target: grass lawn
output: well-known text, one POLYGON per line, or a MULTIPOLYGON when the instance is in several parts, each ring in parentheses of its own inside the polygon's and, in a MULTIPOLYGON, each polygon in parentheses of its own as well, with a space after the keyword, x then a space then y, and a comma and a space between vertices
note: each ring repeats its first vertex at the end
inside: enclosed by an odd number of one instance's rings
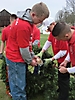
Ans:
MULTIPOLYGON (((48 38, 48 34, 41 34, 40 43, 42 44, 39 46, 43 47, 44 44, 48 38)), ((51 45, 48 50, 50 54, 54 55, 53 54, 51 45)))
MULTIPOLYGON (((6 92, 5 85, 0 78, 0 100, 13 100, 7 96, 9 95, 6 95, 6 92)), ((48 37, 48 33, 47 35, 45 34, 41 34, 41 40, 40 38, 41 48, 43 46, 48 37)), ((37 98, 32 99, 34 100, 44 100, 44 98, 40 95, 41 96, 37 96, 37 98)), ((51 47, 50 46, 49 51, 51 54, 52 52, 51 47)), ((1 61, 0 59, 0 69, 1 67, 2 59, 1 61)))
POLYGON ((1 79, 0 82, 0 100, 13 100, 9 97, 8 97, 6 93, 4 92, 6 92, 5 85, 2 81, 1 79))

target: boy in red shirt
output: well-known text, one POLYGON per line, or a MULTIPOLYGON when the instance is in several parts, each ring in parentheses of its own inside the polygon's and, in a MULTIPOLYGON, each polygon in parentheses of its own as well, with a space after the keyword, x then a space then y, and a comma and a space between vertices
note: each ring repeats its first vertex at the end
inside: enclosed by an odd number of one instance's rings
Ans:
MULTIPOLYGON (((56 22, 52 19, 54 18, 49 18, 47 19, 42 23, 47 27, 49 28, 47 29, 51 32, 49 36, 47 41, 45 43, 43 47, 41 52, 38 54, 38 56, 42 56, 43 52, 44 53, 51 45, 53 50, 54 56, 52 58, 46 59, 45 58, 45 64, 48 65, 46 63, 49 63, 50 61, 57 60, 58 64, 59 67, 60 63, 62 63, 64 60, 68 52, 68 46, 67 42, 63 41, 60 41, 53 37, 52 32, 53 29, 56 24, 56 22)), ((59 93, 58 100, 68 100, 69 94, 69 81, 70 75, 67 73, 63 74, 58 71, 58 81, 59 93)), ((69 64, 68 62, 67 67, 71 65, 69 64)))
MULTIPOLYGON (((38 27, 40 23, 35 25, 34 25, 32 37, 32 42, 33 48, 36 47, 40 48, 40 31, 38 27)), ((35 74, 39 73, 38 72, 38 66, 35 66, 34 71, 35 74)))
POLYGON ((63 22, 58 22, 55 26, 53 30, 53 33, 52 33, 54 37, 60 40, 66 41, 67 39, 69 47, 69 52, 67 56, 64 61, 60 64, 60 69, 58 70, 62 73, 67 73, 65 72, 71 73, 75 73, 75 28, 71 27, 67 24, 63 22), (72 65, 72 68, 66 68, 66 64, 71 61, 72 65))
POLYGON ((0 54, 4 52, 5 42, 7 47, 8 38, 11 31, 11 27, 14 21, 17 17, 15 14, 11 14, 10 19, 10 25, 9 25, 2 30, 1 41, 1 45, 0 54))
POLYGON ((32 43, 29 41, 32 41, 33 25, 36 24, 40 23, 46 18, 49 16, 49 11, 46 5, 42 2, 36 4, 31 8, 33 9, 28 9, 25 11, 19 14, 17 19, 16 19, 11 28, 11 35, 10 33, 9 37, 6 50, 6 54, 8 67, 9 73, 9 80, 11 92, 13 100, 27 100, 26 97, 26 70, 27 64, 29 64, 33 66, 37 66, 37 63, 36 58, 32 51, 32 46, 31 48, 32 43))
MULTIPOLYGON (((10 19, 10 25, 9 25, 2 30, 1 43, 0 53, 0 57, 3 56, 5 45, 5 43, 7 47, 7 44, 9 35, 11 32, 11 27, 14 21, 17 17, 15 14, 11 14, 10 19)), ((10 91, 8 77, 8 70, 6 66, 6 93, 10 96, 11 96, 10 91)))
POLYGON ((38 25, 34 25, 32 38, 32 42, 33 46, 37 46, 40 47, 40 29, 39 31, 38 25))

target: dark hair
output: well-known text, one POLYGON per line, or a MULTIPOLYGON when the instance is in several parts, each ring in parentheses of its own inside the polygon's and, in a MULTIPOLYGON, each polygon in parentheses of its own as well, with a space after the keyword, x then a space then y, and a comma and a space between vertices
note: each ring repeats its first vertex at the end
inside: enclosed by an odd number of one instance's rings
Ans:
POLYGON ((56 37, 57 36, 58 36, 63 33, 64 30, 66 26, 66 23, 64 22, 57 22, 52 31, 52 35, 56 37))
POLYGON ((17 17, 17 15, 15 14, 11 14, 11 16, 10 17, 14 19, 18 18, 17 17))

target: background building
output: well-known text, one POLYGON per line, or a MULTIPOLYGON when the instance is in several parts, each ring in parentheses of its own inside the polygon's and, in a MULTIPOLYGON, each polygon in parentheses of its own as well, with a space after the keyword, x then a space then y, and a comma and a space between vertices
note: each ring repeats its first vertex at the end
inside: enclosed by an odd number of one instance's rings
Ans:
POLYGON ((0 13, 0 27, 2 27, 6 26, 10 24, 10 15, 11 15, 7 10, 3 9, 0 13))

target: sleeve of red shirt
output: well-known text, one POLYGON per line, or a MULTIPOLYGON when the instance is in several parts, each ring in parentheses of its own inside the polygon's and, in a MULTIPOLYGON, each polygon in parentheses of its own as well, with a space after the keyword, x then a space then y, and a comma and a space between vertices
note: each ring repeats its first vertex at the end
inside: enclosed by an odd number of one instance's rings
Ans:
POLYGON ((6 32, 4 28, 2 31, 1 41, 2 39, 3 43, 6 39, 6 34, 5 36, 6 32))
POLYGON ((50 41, 52 41, 52 36, 53 38, 52 33, 50 33, 48 37, 48 41, 52 42, 50 41))

